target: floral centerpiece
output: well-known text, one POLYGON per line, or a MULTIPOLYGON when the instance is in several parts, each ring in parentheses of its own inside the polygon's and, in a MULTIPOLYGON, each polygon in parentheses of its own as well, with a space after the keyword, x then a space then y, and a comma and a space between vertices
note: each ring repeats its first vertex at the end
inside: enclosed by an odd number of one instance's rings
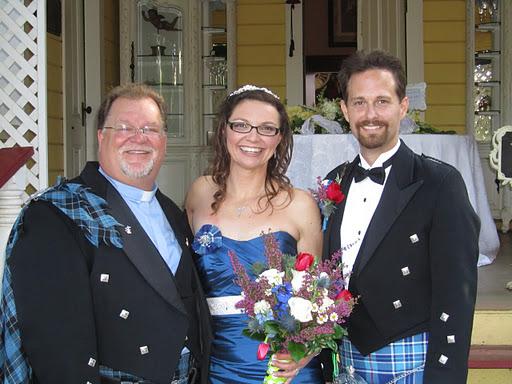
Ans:
MULTIPOLYGON (((293 359, 297 361, 309 355, 319 353, 322 349, 329 348, 335 353, 338 347, 336 341, 346 334, 346 330, 342 326, 352 311, 355 300, 345 288, 345 280, 343 274, 343 266, 340 262, 341 252, 335 253, 331 259, 319 263, 312 254, 301 252, 296 256, 281 253, 276 238, 271 234, 264 234, 266 264, 256 264, 252 266, 257 277, 253 282, 233 251, 228 252, 237 277, 235 281, 242 289, 242 300, 235 305, 248 315, 249 320, 243 334, 261 342, 255 353, 258 359, 263 360, 269 352, 273 354, 282 351, 288 351, 293 359)), ((277 369, 270 358, 265 383, 279 383, 287 381, 271 376, 277 369)))
POLYGON ((316 105, 311 107, 302 105, 288 106, 286 107, 293 133, 300 134, 327 133, 348 133, 350 130, 349 125, 344 118, 341 110, 339 98, 333 99, 328 99, 321 94, 317 98, 316 105))

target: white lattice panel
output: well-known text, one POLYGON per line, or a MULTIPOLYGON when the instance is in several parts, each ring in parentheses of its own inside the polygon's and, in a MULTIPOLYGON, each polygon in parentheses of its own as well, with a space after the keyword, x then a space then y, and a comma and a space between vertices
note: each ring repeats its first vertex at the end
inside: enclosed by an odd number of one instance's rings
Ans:
POLYGON ((46 12, 44 0, 0 0, 0 147, 32 146, 35 152, 31 161, 27 164, 30 171, 28 175, 27 186, 37 190, 47 186, 46 84, 46 42, 45 22, 46 12))

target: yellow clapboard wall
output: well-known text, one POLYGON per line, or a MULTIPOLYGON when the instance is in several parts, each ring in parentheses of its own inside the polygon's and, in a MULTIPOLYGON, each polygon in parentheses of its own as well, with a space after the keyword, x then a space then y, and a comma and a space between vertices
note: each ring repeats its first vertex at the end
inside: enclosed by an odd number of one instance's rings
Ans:
POLYGON ((250 84, 267 87, 275 92, 284 100, 286 96, 286 44, 285 19, 286 3, 281 0, 238 0, 237 5, 237 44, 236 48, 237 60, 237 85, 250 84))
POLYGON ((64 150, 63 127, 63 92, 62 69, 62 37, 47 33, 47 104, 48 115, 47 117, 48 131, 48 179, 49 185, 54 184, 58 175, 64 175, 64 150))
POLYGON ((423 0, 424 65, 425 81, 427 85, 427 110, 425 114, 425 120, 437 128, 444 130, 454 130, 461 134, 466 132, 465 100, 466 86, 466 7, 465 0, 423 0))

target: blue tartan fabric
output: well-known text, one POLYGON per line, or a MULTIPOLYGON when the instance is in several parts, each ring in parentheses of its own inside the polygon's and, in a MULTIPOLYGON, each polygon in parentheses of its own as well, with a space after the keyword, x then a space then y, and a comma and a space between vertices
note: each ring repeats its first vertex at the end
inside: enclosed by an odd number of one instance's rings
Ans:
MULTIPOLYGON (((152 382, 143 379, 128 373, 123 372, 114 370, 108 367, 100 366, 100 376, 118 381, 122 384, 152 384, 152 382)), ((188 378, 190 365, 190 361, 191 357, 190 352, 182 354, 177 367, 173 378, 170 384, 185 384, 188 382, 188 378)))
POLYGON ((351 342, 348 338, 343 338, 340 347, 340 356, 342 369, 352 366, 358 374, 370 384, 423 384, 423 373, 427 351, 428 343, 428 332, 417 334, 392 343, 364 357, 351 342))
MULTIPOLYGON (((116 227, 121 225, 113 217, 108 214, 106 201, 93 193, 83 185, 58 181, 56 185, 42 192, 31 199, 35 201, 39 200, 48 201, 57 207, 77 225, 84 233, 87 239, 97 248, 102 241, 109 246, 122 247, 122 238, 116 227)), ((23 215, 28 206, 25 206, 13 226, 6 249, 5 265, 2 289, 2 300, 0 308, 0 384, 24 384, 29 383, 32 371, 23 349, 17 316, 16 307, 11 281, 11 272, 8 261, 14 246, 19 237, 23 227, 23 215)))
POLYGON ((67 216, 74 221, 77 226, 83 231, 86 237, 97 248, 102 240, 106 245, 121 248, 123 247, 121 236, 116 228, 121 225, 107 212, 108 206, 106 201, 100 197, 94 194, 86 187, 80 184, 72 183, 60 183, 32 199, 34 200, 43 200, 51 202, 67 216))

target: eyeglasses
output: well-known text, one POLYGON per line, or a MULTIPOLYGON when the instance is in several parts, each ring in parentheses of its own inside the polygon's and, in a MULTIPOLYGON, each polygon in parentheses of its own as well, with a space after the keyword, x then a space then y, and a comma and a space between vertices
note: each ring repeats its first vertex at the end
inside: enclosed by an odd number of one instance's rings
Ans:
POLYGON ((232 122, 228 122, 228 124, 233 131, 240 133, 249 133, 252 129, 256 129, 257 133, 264 136, 275 136, 280 132, 280 128, 272 125, 266 124, 261 125, 257 126, 254 126, 246 122, 240 121, 236 121, 232 122))
POLYGON ((156 138, 164 136, 165 132, 163 129, 157 126, 153 126, 149 125, 140 127, 135 127, 125 123, 118 123, 112 126, 104 126, 103 129, 111 129, 117 136, 124 137, 129 137, 134 136, 139 133, 147 137, 156 138))

